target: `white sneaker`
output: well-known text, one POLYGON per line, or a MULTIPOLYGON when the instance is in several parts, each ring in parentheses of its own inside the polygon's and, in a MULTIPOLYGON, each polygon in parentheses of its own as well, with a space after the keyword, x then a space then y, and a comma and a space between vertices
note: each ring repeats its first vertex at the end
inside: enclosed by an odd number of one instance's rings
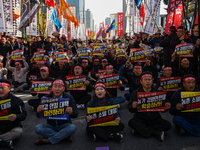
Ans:
POLYGON ((120 107, 120 104, 117 104, 117 108, 120 109, 121 105, 120 107))
POLYGON ((85 105, 83 104, 78 104, 77 107, 77 109, 85 109, 85 105))
POLYGON ((14 88, 10 88, 12 89, 9 91, 14 92, 14 88))

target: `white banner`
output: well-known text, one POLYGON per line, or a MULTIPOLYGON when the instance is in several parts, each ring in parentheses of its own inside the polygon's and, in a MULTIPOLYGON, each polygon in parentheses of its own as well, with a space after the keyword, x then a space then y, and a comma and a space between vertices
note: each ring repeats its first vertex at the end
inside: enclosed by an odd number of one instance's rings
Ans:
MULTIPOLYGON (((21 17, 20 17, 15 20, 13 20, 13 30, 12 35, 18 37, 22 37, 22 33, 19 29, 19 28, 21 17)), ((21 0, 12 0, 12 4, 13 8, 15 8, 19 13, 20 15, 21 13, 21 0)))
POLYGON ((5 26, 6 32, 13 32, 13 15, 12 4, 12 0, 3 0, 4 14, 5 22, 5 26))
MULTIPOLYGON (((76 38, 77 36, 76 31, 76 27, 75 29, 74 23, 70 22, 71 34, 71 38, 76 38)), ((74 15, 75 17, 76 15, 76 7, 74 6, 70 6, 70 8, 72 11, 74 15)))
POLYGON ((144 30, 144 32, 149 34, 152 35, 153 35, 155 22, 156 17, 158 9, 160 8, 160 0, 154 0, 154 4, 153 9, 150 16, 148 17, 150 18, 146 18, 146 24, 144 30))
POLYGON ((60 34, 61 36, 64 35, 67 37, 67 33, 68 21, 62 17, 62 24, 61 22, 62 26, 62 29, 61 27, 60 34))
POLYGON ((136 11, 135 4, 135 0, 128 0, 127 5, 125 17, 126 15, 126 17, 135 16, 135 9, 136 11))
MULTIPOLYGON (((31 25, 31 35, 33 36, 37 36, 37 12, 33 19, 31 25)), ((30 26, 26 27, 26 35, 29 35, 29 27, 30 26)), ((47 9, 48 9, 48 8, 47 7, 47 9)))
POLYGON ((45 32, 46 36, 52 36, 52 33, 56 30, 55 27, 55 26, 53 22, 50 18, 52 14, 54 8, 52 7, 51 6, 49 10, 47 7, 47 14, 46 21, 47 19, 46 24, 46 28, 45 32))
POLYGON ((3 4, 3 0, 0 0, 0 32, 5 32, 5 28, 4 15, 3 4))

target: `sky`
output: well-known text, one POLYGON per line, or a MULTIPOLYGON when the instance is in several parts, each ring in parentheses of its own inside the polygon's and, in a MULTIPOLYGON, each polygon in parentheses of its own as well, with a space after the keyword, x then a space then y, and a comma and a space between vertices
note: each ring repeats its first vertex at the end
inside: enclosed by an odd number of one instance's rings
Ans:
MULTIPOLYGON (((106 17, 110 17, 110 14, 113 14, 119 12, 123 12, 123 0, 85 0, 85 10, 90 9, 91 13, 92 11, 94 22, 94 24, 100 26, 98 25, 104 21, 105 24, 105 19, 106 17)), ((161 5, 160 14, 165 14, 166 12, 163 8, 167 6, 163 4, 162 0, 161 1, 161 5)))

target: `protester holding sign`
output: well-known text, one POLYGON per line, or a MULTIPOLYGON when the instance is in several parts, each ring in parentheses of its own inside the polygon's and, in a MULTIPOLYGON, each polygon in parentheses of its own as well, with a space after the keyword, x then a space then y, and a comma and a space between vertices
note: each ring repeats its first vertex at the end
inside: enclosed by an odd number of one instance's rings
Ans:
MULTIPOLYGON (((67 107, 65 111, 68 115, 69 113, 69 120, 65 120, 65 118, 62 119, 64 120, 55 120, 47 119, 47 124, 40 124, 35 127, 35 130, 36 134, 43 136, 43 138, 38 138, 35 143, 35 145, 48 144, 54 144, 58 143, 63 140, 67 138, 70 140, 71 140, 71 135, 75 133, 76 129, 76 127, 75 125, 71 123, 71 118, 75 118, 78 116, 78 112, 76 108, 76 104, 72 96, 64 92, 65 90, 65 83, 61 79, 57 79, 53 82, 52 91, 52 92, 44 97, 49 98, 68 98, 69 100, 69 107, 67 107)), ((37 109, 37 115, 39 118, 39 113, 43 111, 43 106, 41 105, 39 105, 37 109)))
POLYGON ((26 119, 27 113, 25 109, 25 106, 23 102, 20 98, 13 96, 15 95, 10 94, 10 82, 6 79, 0 79, 0 105, 1 110, 0 111, 0 140, 1 138, 0 144, 1 146, 5 145, 9 148, 14 148, 12 141, 12 140, 16 139, 20 137, 23 131, 22 128, 21 121, 23 121, 26 119))
POLYGON ((188 74, 183 77, 183 86, 179 90, 174 93, 170 101, 172 108, 171 106, 170 113, 174 116, 173 121, 173 122, 178 128, 179 126, 180 135, 185 134, 185 130, 195 136, 200 136, 200 119, 199 112, 181 112, 184 108, 183 103, 181 99, 181 92, 190 92, 199 91, 199 89, 195 89, 195 86, 196 84, 194 75, 190 74, 188 74))
POLYGON ((58 61, 58 63, 52 62, 51 66, 50 67, 51 70, 55 72, 55 78, 61 78, 62 80, 66 80, 66 75, 68 75, 68 71, 71 69, 69 65, 70 64, 62 61, 58 61))
MULTIPOLYGON (((88 115, 88 113, 86 117, 87 125, 87 132, 93 134, 93 139, 95 142, 97 138, 100 138, 104 140, 104 141, 108 141, 109 138, 113 139, 119 142, 121 142, 123 137, 123 135, 118 133, 124 129, 124 125, 125 124, 121 123, 121 118, 118 112, 117 113, 117 109, 113 109, 113 111, 111 111, 111 110, 107 112, 103 111, 101 116, 101 112, 97 113, 99 114, 97 116, 96 113, 92 115, 88 115), (94 126, 90 127, 90 125, 95 125, 95 120, 93 120, 97 118, 100 119, 97 121, 101 121, 102 119, 102 126, 94 126), (114 112, 117 114, 115 120, 113 117, 114 112), (109 121, 113 121, 113 124, 115 124, 115 125, 109 124, 109 121), (103 123, 104 124, 107 123, 104 127, 103 123)), ((100 82, 95 84, 95 94, 94 99, 91 100, 89 104, 88 109, 93 108, 98 108, 107 106, 111 106, 114 105, 114 99, 110 98, 107 97, 106 90, 106 86, 102 83, 100 82)))
POLYGON ((181 77, 172 77, 172 68, 170 67, 165 67, 164 70, 164 72, 158 80, 157 78, 156 88, 158 88, 158 90, 163 91, 167 91, 167 100, 170 100, 175 90, 176 92, 179 88, 180 90, 181 84, 181 77))
POLYGON ((191 42, 190 38, 185 39, 187 38, 185 38, 186 36, 184 32, 183 31, 183 26, 179 26, 177 29, 177 35, 174 37, 172 39, 170 43, 171 46, 174 50, 176 46, 183 43, 192 43, 192 40, 191 42))
MULTIPOLYGON (((49 76, 49 71, 48 67, 43 66, 43 67, 40 68, 40 71, 41 77, 35 81, 53 81, 54 79, 50 77, 49 76)), ((45 96, 47 94, 39 94, 38 97, 38 99, 32 99, 28 101, 28 104, 33 107, 34 111, 36 111, 38 106, 40 105, 41 97, 45 96)), ((31 92, 32 90, 32 86, 29 90, 29 91, 31 94, 32 96, 36 96, 37 94, 38 93, 33 93, 31 92)))
MULTIPOLYGON (((114 104, 120 104, 125 102, 126 98, 123 96, 117 96, 117 88, 109 88, 107 89, 108 93, 108 97, 111 98, 115 99, 114 100, 114 104)), ((106 71, 106 75, 111 74, 115 75, 113 74, 115 74, 113 66, 111 64, 107 64, 105 67, 106 71)), ((118 79, 117 83, 119 86, 119 88, 122 92, 125 88, 125 87, 122 82, 122 81, 118 79)), ((113 82, 112 80, 109 81, 113 82)), ((108 81, 107 81, 105 82, 110 82, 108 81)), ((120 107, 120 105, 117 106, 120 107)))
POLYGON ((175 67, 174 61, 175 59, 175 54, 173 54, 172 57, 171 63, 170 65, 173 71, 173 76, 178 77, 182 77, 187 74, 192 74, 194 69, 195 68, 197 68, 194 66, 198 64, 194 64, 193 67, 190 67, 190 63, 188 59, 187 58, 183 58, 181 61, 181 67, 179 68, 175 67))
MULTIPOLYGON (((88 77, 85 77, 84 86, 86 86, 86 89, 82 89, 70 90, 70 95, 72 95, 76 103, 77 108, 81 109, 85 109, 85 108, 87 104, 91 99, 91 95, 87 93, 90 92, 91 92, 93 88, 92 89, 92 85, 88 77)), ((74 66, 74 75, 77 76, 83 76, 83 67, 80 65, 78 64, 74 66)), ((80 79, 74 79, 73 83, 79 83, 78 81, 82 80, 80 79)))
POLYGON ((124 74, 125 74, 127 74, 127 80, 128 78, 129 88, 129 93, 125 93, 127 94, 123 95, 127 98, 125 99, 129 101, 131 96, 132 92, 141 86, 140 80, 140 76, 142 72, 142 66, 138 64, 136 64, 133 68, 132 74, 128 74, 126 73, 128 73, 127 70, 128 70, 126 66, 126 68, 124 68, 124 74))
MULTIPOLYGON (((153 77, 151 73, 149 72, 143 72, 141 75, 141 79, 140 81, 142 86, 137 89, 132 93, 128 106, 129 111, 133 113, 134 112, 135 113, 134 117, 130 120, 129 121, 129 127, 133 129, 133 133, 136 132, 137 132, 143 137, 148 138, 151 136, 155 136, 162 141, 164 141, 164 131, 166 131, 170 129, 171 127, 171 125, 169 121, 163 119, 159 113, 160 112, 138 112, 138 102, 137 93, 140 92, 159 92, 157 89, 152 86, 153 84, 153 77)), ((170 109, 171 105, 168 101, 166 104, 165 102, 166 109, 170 109)))
POLYGON ((29 68, 29 67, 26 61, 25 62, 25 58, 24 56, 22 57, 23 61, 23 62, 25 66, 26 67, 22 68, 22 64, 19 62, 15 62, 15 67, 11 67, 10 64, 10 58, 8 55, 7 59, 6 68, 11 71, 12 71, 12 72, 14 75, 14 79, 13 83, 14 87, 15 87, 14 92, 16 92, 27 87, 29 85, 26 82, 26 74, 29 68))

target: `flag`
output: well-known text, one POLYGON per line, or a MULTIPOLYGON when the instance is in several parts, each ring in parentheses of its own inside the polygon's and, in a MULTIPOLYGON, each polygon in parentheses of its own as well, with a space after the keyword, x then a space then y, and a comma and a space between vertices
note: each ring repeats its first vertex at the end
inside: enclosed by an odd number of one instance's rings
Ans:
POLYGON ((185 1, 183 0, 176 0, 174 13, 173 24, 176 28, 177 28, 182 25, 182 21, 183 9, 183 3, 181 3, 185 1))
POLYGON ((56 31, 59 32, 59 30, 62 26, 59 19, 57 15, 57 11, 55 7, 51 16, 51 20, 52 20, 56 27, 56 31))
POLYGON ((52 7, 55 7, 54 2, 54 0, 45 0, 45 4, 46 4, 52 7))
POLYGON ((198 11, 197 13, 195 21, 195 24, 198 24, 198 11))
POLYGON ((63 14, 63 18, 67 19, 69 21, 73 22, 76 29, 78 25, 78 22, 73 13, 67 4, 64 0, 60 0, 60 12, 62 16, 63 14))
POLYGON ((22 29, 28 26, 29 26, 29 1, 30 3, 30 19, 31 21, 39 9, 40 7, 40 3, 36 0, 26 0, 28 1, 24 1, 23 6, 22 12, 21 19, 19 27, 19 30, 22 31, 22 29))
POLYGON ((175 8, 175 1, 173 0, 169 0, 168 9, 167 17, 165 29, 165 33, 167 33, 168 35, 169 31, 169 27, 173 25, 174 12, 175 8))
POLYGON ((102 26, 96 36, 96 39, 101 36, 102 36, 102 33, 103 29, 102 31, 103 27, 104 26, 102 26))
POLYGON ((96 39, 94 38, 95 34, 94 29, 91 34, 91 39, 96 39))
POLYGON ((68 25, 67 30, 67 38, 70 39, 71 38, 71 34, 69 33, 71 33, 70 22, 71 21, 68 21, 68 24, 67 27, 68 25))
POLYGON ((20 17, 20 15, 17 9, 15 7, 13 10, 13 20, 15 20, 20 17))
POLYGON ((106 29, 106 33, 110 33, 108 32, 112 30, 115 29, 115 19, 114 19, 107 30, 106 29))
POLYGON ((90 37, 90 32, 88 27, 86 30, 86 37, 90 37))
POLYGON ((141 25, 143 26, 144 21, 145 17, 145 8, 143 2, 143 0, 135 0, 136 5, 139 10, 140 20, 141 25))

